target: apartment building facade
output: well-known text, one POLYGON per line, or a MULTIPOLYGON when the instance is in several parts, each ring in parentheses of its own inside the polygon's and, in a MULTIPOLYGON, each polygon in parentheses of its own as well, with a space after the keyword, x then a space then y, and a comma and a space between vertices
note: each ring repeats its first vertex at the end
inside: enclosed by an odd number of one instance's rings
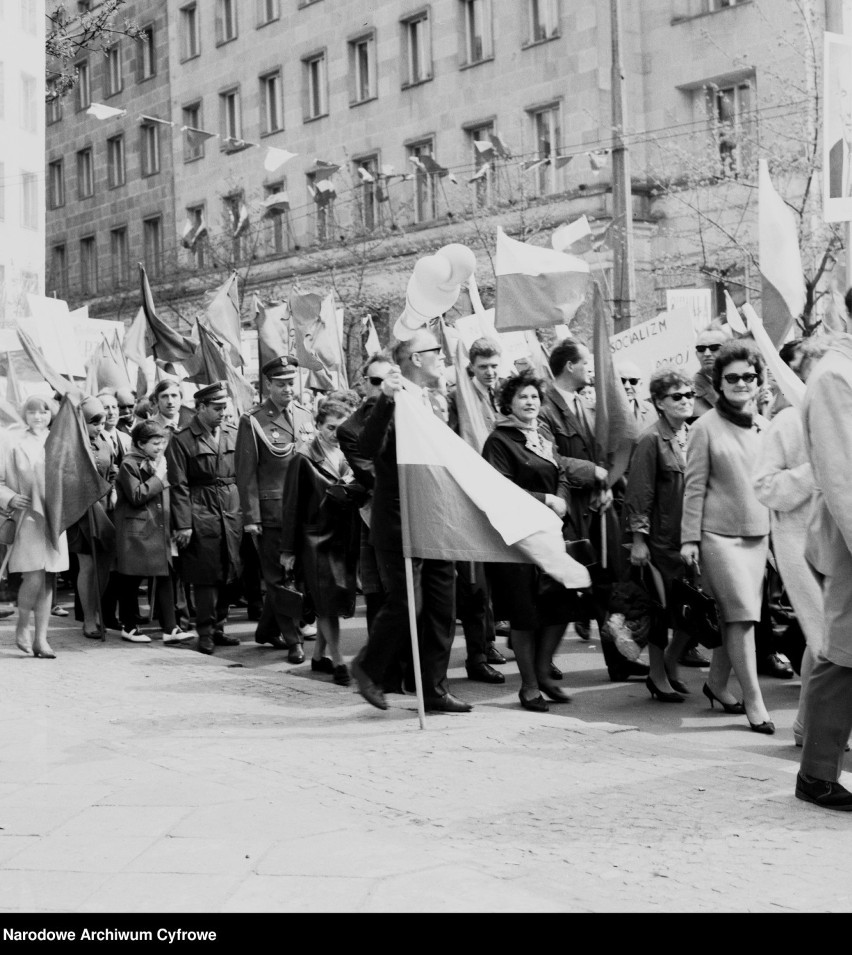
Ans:
MULTIPOLYGON (((278 295, 298 275, 303 284, 324 287, 329 269, 358 268, 361 299, 400 304, 414 257, 449 241, 467 241, 477 252, 483 286, 492 281, 488 252, 497 222, 531 237, 581 213, 589 215, 600 246, 595 263, 606 281, 619 226, 613 219, 611 180, 611 29, 609 0, 434 0, 426 4, 401 0, 160 0, 136 6, 153 27, 156 74, 140 82, 138 41, 125 40, 128 83, 109 100, 110 62, 91 63, 91 96, 127 108, 127 116, 100 124, 77 111, 48 127, 48 165, 93 150, 94 195, 75 194, 49 213, 49 250, 65 246, 71 301, 101 295, 108 310, 124 276, 112 256, 112 234, 126 228, 131 260, 157 261, 145 223, 159 218, 160 267, 151 269, 177 303, 194 301, 232 268, 262 294, 278 295), (110 141, 125 135, 126 181, 111 186, 110 141), (83 243, 95 237, 98 275, 108 274, 112 284, 87 280, 83 243), (159 120, 159 169, 145 174, 151 117, 159 120), (74 269, 88 285, 74 285, 74 269)), ((713 280, 699 265, 689 266, 697 220, 668 187, 678 162, 709 163, 708 176, 719 166, 734 181, 755 163, 762 101, 771 102, 776 126, 809 107, 783 90, 784 78, 803 73, 801 27, 793 4, 773 3, 771 29, 759 0, 647 0, 621 4, 623 42, 641 319, 661 305, 665 285, 694 285, 713 280)), ((744 243, 727 273, 749 295, 749 256, 744 243)), ((750 214, 747 194, 718 204, 718 216, 750 214)), ((815 4, 815 29, 821 29, 822 4, 815 4)))

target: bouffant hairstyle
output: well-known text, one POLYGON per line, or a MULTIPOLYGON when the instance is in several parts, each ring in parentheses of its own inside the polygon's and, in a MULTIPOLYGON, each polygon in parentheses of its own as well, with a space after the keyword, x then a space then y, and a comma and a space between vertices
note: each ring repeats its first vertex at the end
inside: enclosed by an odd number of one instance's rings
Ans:
POLYGON ((49 412, 52 420, 55 416, 57 412, 57 406, 51 399, 38 395, 30 395, 23 403, 21 407, 21 416, 25 421, 27 413, 34 411, 45 411, 49 412))
POLYGON ((717 393, 721 391, 722 380, 725 368, 737 361, 744 361, 751 365, 758 376, 757 381, 759 386, 763 384, 765 376, 763 359, 752 345, 743 339, 725 342, 719 350, 716 355, 712 376, 712 383, 717 393))
POLYGON ((168 431, 156 421, 150 420, 143 420, 136 424, 131 431, 131 439, 136 448, 155 438, 164 437, 168 437, 168 431))
POLYGON ((580 349, 585 346, 580 342, 574 339, 569 338, 565 338, 558 344, 552 350, 549 357, 549 366, 554 377, 558 377, 563 371, 567 364, 579 361, 581 357, 581 353, 580 349))
POLYGON ((509 416, 512 412, 512 403, 516 395, 527 386, 534 386, 538 392, 540 399, 543 400, 545 395, 545 386, 543 380, 536 377, 532 373, 525 372, 507 379, 500 390, 498 398, 498 406, 501 413, 509 416))
POLYGON ((653 372, 649 381, 649 391, 652 402, 659 413, 661 409, 659 404, 671 388, 684 386, 686 390, 691 390, 693 386, 691 378, 682 372, 670 366, 663 366, 653 372))
POLYGON ((332 398, 327 398, 322 404, 316 415, 316 425, 321 426, 324 422, 330 418, 348 418, 352 412, 352 408, 343 402, 332 398))

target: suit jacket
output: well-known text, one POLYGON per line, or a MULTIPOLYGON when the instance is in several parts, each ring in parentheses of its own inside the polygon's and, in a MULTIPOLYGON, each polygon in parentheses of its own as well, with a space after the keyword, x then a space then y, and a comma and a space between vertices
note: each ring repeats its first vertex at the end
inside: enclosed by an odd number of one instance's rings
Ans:
POLYGON ((590 508, 593 492, 601 487, 595 476, 595 449, 593 444, 594 424, 594 410, 586 408, 586 416, 591 435, 587 435, 586 430, 558 391, 551 387, 544 400, 539 417, 543 433, 553 441, 558 461, 564 469, 572 489, 566 517, 566 536, 570 539, 589 538, 592 514, 590 508))
POLYGON ((357 408, 337 429, 337 435, 340 446, 352 470, 354 478, 368 490, 372 491, 375 483, 375 469, 372 461, 362 455, 360 448, 359 439, 367 418, 375 405, 377 399, 373 397, 368 399, 357 408))
POLYGON ((239 422, 236 447, 236 472, 244 523, 275 527, 280 526, 283 489, 289 465, 297 446, 311 437, 314 432, 313 420, 309 411, 294 401, 290 406, 293 416, 292 428, 282 412, 269 398, 243 415, 239 422), (257 434, 252 421, 259 427, 266 439, 257 434))
MULTIPOLYGON (((480 403, 484 419, 489 431, 493 431, 497 421, 498 413, 492 406, 487 396, 471 377, 473 391, 480 403)), ((453 390, 448 397, 449 425, 455 433, 460 434, 460 428, 457 403, 457 390, 453 390)), ((500 379, 495 386, 495 394, 499 391, 504 379, 500 379)))
POLYGON ((189 425, 176 433, 169 442, 166 453, 171 502, 172 524, 175 530, 193 529, 189 545, 181 552, 181 574, 188 583, 212 584, 225 582, 235 576, 240 566, 239 550, 242 537, 242 525, 235 474, 236 429, 231 424, 221 424, 218 443, 194 416, 189 425), (227 555, 227 566, 223 560, 223 550, 227 555))

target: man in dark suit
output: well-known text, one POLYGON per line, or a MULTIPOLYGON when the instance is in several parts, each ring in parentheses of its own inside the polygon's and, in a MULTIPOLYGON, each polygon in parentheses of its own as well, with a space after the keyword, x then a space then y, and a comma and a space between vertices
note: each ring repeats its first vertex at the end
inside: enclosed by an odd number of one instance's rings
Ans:
MULTIPOLYGON (((379 574, 388 596, 376 617, 367 644, 353 661, 352 670, 362 696, 372 705, 384 710, 387 706, 381 684, 389 665, 400 658, 409 630, 407 589, 402 544, 400 494, 393 413, 395 396, 403 387, 424 404, 433 407, 426 389, 438 387, 443 374, 442 347, 432 333, 422 329, 394 349, 394 359, 398 366, 391 369, 381 384, 381 393, 364 425, 359 443, 362 456, 372 460, 375 468, 375 481, 371 520, 371 539, 376 551, 379 574)), ((426 711, 467 713, 472 707, 449 693, 447 673, 455 627, 455 569, 453 561, 413 558, 412 565, 415 598, 426 711)))
POLYGON ((237 447, 237 480, 246 532, 253 537, 260 557, 261 571, 267 590, 255 637, 256 642, 288 650, 288 661, 295 664, 304 662, 304 656, 297 622, 275 611, 272 588, 285 582, 285 572, 279 562, 282 519, 282 495, 287 472, 297 445, 314 432, 312 415, 294 400, 298 361, 290 356, 280 356, 262 366, 268 398, 259 405, 242 415, 238 426, 237 447))
POLYGON ((195 396, 196 412, 188 425, 174 434, 169 442, 166 454, 174 539, 181 553, 180 573, 185 583, 193 585, 195 598, 199 652, 213 654, 215 646, 239 646, 239 639, 227 636, 224 631, 228 616, 228 583, 238 576, 240 565, 239 551, 242 529, 235 475, 236 429, 223 421, 228 395, 225 382, 217 382, 198 389, 195 396))
MULTIPOLYGON (((596 618, 600 629, 605 619, 612 582, 619 578, 621 536, 616 515, 612 512, 613 492, 606 487, 607 471, 596 464, 595 429, 595 413, 584 401, 578 392, 591 383, 591 355, 583 344, 569 338, 559 343, 551 352, 549 364, 555 380, 543 403, 539 419, 552 438, 561 464, 565 469, 572 487, 572 494, 565 520, 567 540, 589 539, 599 557, 602 550, 602 528, 607 537, 608 568, 593 575, 593 590, 596 618)), ((629 661, 620 654, 610 642, 600 641, 610 678, 613 682, 625 680, 632 676, 648 676, 648 666, 629 661)))

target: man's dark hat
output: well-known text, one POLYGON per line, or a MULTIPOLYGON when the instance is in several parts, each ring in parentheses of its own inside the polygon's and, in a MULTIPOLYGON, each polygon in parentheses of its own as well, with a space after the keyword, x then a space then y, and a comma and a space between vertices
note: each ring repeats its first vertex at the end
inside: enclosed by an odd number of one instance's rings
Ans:
POLYGON ((261 370, 264 376, 269 379, 280 378, 293 378, 299 365, 297 359, 288 355, 286 356, 280 356, 267 362, 263 365, 261 370))
POLYGON ((219 400, 226 400, 229 395, 225 381, 219 381, 204 386, 196 391, 193 399, 198 403, 207 403, 219 400))

